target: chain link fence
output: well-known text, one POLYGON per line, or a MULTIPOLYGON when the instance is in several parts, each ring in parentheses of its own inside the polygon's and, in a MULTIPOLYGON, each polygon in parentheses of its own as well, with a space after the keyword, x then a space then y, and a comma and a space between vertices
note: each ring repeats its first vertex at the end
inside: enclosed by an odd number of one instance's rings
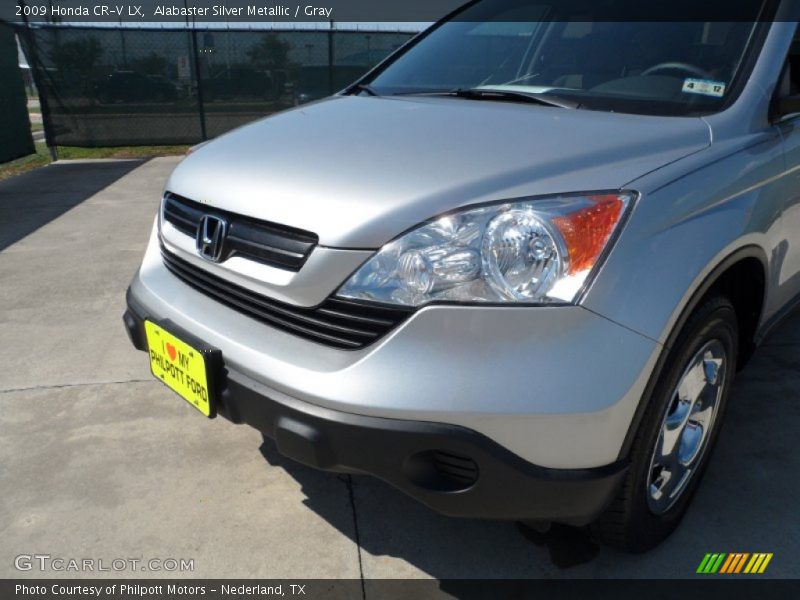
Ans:
POLYGON ((18 31, 40 95, 46 138, 50 146, 103 146, 191 144, 212 138, 249 121, 338 92, 411 38, 413 33, 377 31, 311 30, 152 29, 39 26, 22 28, 18 31))

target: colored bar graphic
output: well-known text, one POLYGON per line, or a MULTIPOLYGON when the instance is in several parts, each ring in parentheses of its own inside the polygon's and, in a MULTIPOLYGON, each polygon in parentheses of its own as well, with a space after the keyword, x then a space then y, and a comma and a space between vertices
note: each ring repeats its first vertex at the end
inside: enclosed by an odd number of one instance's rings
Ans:
POLYGON ((758 572, 765 557, 765 555, 763 554, 758 554, 758 558, 753 566, 752 573, 758 573, 758 572))
POLYGON ((774 553, 706 553, 696 571, 699 574, 738 574, 742 573, 751 574, 760 574, 764 573, 774 553))
POLYGON ((751 573, 754 565, 759 558, 759 553, 758 555, 757 553, 752 555, 752 557, 746 567, 744 571, 744 573, 751 573))
POLYGON ((759 569, 758 573, 764 573, 764 570, 765 572, 767 566, 771 560, 773 556, 773 553, 770 553, 766 554, 764 559, 759 569))
POLYGON ((749 553, 742 553, 741 558, 735 566, 735 568, 732 572, 736 573, 740 573, 745 564, 746 561, 750 555, 749 553))
POLYGON ((726 553, 711 553, 706 555, 697 570, 697 573, 710 574, 717 573, 727 555, 726 553))
POLYGON ((728 574, 739 573, 743 566, 745 561, 749 555, 748 553, 733 553, 728 555, 728 558, 723 565, 720 571, 720 573, 728 574))
POLYGON ((720 569, 720 573, 728 573, 732 572, 731 567, 738 561, 740 554, 728 554, 727 558, 720 569))
POLYGON ((765 573, 764 572, 767 566, 772 559, 773 553, 754 553, 744 570, 744 573, 755 574, 765 573))
POLYGON ((706 571, 705 569, 711 558, 712 554, 708 553, 706 553, 703 559, 697 569, 696 573, 705 573, 706 571))
POLYGON ((716 573, 719 569, 722 563, 726 556, 726 553, 720 553, 716 561, 711 568, 710 573, 716 573))

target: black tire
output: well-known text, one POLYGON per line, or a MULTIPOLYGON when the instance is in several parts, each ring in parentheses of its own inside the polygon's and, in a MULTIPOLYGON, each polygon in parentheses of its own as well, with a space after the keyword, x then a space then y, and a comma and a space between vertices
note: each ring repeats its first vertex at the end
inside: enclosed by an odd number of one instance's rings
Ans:
POLYGON ((631 467, 616 498, 602 516, 591 526, 592 532, 599 540, 615 548, 630 552, 644 552, 659 544, 677 528, 692 499, 713 451, 724 417, 738 354, 738 330, 735 309, 726 297, 714 296, 702 302, 686 323, 669 353, 650 397, 642 399, 648 405, 631 448, 631 467), (720 341, 727 354, 727 363, 722 380, 722 388, 704 451, 700 454, 692 475, 670 508, 658 515, 651 510, 648 499, 648 487, 650 483, 651 458, 661 430, 663 419, 673 403, 673 394, 688 364, 704 346, 712 340, 720 341))

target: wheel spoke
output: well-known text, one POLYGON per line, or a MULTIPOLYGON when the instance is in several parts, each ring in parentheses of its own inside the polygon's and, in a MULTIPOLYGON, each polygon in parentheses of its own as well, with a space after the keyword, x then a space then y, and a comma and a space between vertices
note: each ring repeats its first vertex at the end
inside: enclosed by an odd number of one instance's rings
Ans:
POLYGON ((667 470, 663 469, 657 472, 650 484, 650 496, 657 501, 660 501, 668 495, 667 487, 669 486, 669 482, 673 474, 667 470))
MULTIPOLYGON (((669 424, 669 416, 661 434, 660 442, 657 446, 657 455, 659 462, 663 463, 668 462, 668 458, 674 454, 681 436, 684 426, 689 415, 689 405, 685 406, 685 415, 681 416, 680 421, 676 420, 674 425, 669 424)), ((684 405, 683 401, 678 401, 679 405, 684 405)), ((684 410, 682 406, 681 410, 684 410)))
POLYGON ((722 358, 715 358, 707 352, 707 357, 704 358, 703 365, 705 379, 710 385, 717 386, 723 362, 722 358))
POLYGON ((694 361, 691 367, 684 375, 678 387, 678 394, 681 399, 694 403, 699 398, 707 384, 706 375, 704 368, 704 363, 698 359, 694 361))
POLYGON ((692 403, 690 399, 678 396, 673 402, 673 405, 666 418, 665 424, 667 429, 672 430, 679 430, 685 424, 686 420, 690 413, 692 403))
POLYGON ((698 425, 702 427, 706 427, 710 425, 710 422, 715 412, 715 403, 707 403, 709 404, 696 405, 696 410, 691 415, 687 423, 686 427, 693 424, 698 425))
POLYGON ((725 348, 719 341, 713 340, 705 345, 689 362, 672 395, 672 400, 664 415, 660 432, 654 447, 650 465, 650 472, 648 484, 648 502, 653 512, 662 513, 671 507, 685 489, 701 458, 707 444, 709 433, 712 429, 725 376, 725 348))
POLYGON ((680 464, 686 466, 690 465, 696 456, 699 450, 704 437, 704 427, 700 424, 689 421, 684 429, 681 438, 680 446, 677 453, 680 464))

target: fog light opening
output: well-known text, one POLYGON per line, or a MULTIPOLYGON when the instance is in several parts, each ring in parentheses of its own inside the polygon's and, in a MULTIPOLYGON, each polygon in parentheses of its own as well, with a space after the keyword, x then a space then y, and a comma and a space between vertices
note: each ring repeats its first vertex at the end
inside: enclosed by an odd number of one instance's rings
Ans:
POLYGON ((438 450, 427 450, 410 456, 405 462, 403 469, 405 474, 412 483, 421 488, 438 492, 460 492, 469 489, 477 482, 479 474, 477 463, 471 458, 448 451, 438 450))

